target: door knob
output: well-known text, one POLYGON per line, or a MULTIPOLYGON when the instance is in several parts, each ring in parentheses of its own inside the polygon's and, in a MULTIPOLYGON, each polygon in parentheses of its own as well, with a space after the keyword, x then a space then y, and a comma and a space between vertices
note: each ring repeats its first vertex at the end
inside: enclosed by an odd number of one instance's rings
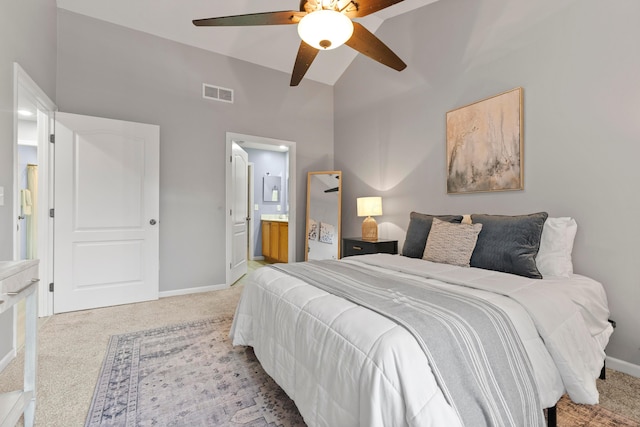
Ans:
POLYGON ((156 224, 156 220, 155 219, 152 219, 148 222, 152 225, 155 225, 156 224))

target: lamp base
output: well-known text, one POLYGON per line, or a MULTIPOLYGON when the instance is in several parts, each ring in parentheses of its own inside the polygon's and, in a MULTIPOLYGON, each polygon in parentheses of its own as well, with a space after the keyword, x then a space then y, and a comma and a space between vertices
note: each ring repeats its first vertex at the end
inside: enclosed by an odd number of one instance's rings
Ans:
POLYGON ((362 240, 373 241, 378 241, 378 226, 374 218, 370 217, 365 218, 362 224, 362 240))

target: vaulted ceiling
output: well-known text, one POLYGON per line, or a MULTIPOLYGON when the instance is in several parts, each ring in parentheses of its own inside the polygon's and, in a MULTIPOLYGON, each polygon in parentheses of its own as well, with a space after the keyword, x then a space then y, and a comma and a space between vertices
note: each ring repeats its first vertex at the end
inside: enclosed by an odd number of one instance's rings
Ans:
MULTIPOLYGON (((295 25, 277 25, 246 27, 195 27, 191 22, 195 19, 283 10, 299 10, 300 0, 272 0, 268 2, 252 0, 182 0, 178 1, 160 0, 57 0, 58 7, 67 10, 161 37, 291 74, 300 42, 295 25)), ((320 53, 304 77, 333 86, 358 53, 345 45, 336 49, 320 53)), ((357 21, 374 33, 385 20, 437 1, 433 0, 405 0, 357 21)))

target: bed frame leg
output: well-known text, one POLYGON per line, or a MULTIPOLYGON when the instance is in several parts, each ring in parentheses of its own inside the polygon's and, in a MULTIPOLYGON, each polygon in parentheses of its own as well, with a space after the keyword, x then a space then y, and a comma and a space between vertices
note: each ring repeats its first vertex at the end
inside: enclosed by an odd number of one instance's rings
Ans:
MULTIPOLYGON (((603 366, 600 374, 599 379, 604 380, 606 380, 606 359, 603 363, 603 366)), ((616 321, 609 319, 608 320, 608 321, 611 325, 614 330, 615 330, 616 326, 617 326, 616 321)))
POLYGON ((556 427, 557 425, 557 407, 555 404, 553 407, 547 408, 547 426, 550 427, 556 427))

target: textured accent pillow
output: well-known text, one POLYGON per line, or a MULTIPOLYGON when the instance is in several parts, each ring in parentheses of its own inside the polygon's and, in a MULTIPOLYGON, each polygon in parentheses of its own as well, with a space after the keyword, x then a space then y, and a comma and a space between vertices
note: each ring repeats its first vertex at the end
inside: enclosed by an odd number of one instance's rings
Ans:
POLYGON ((541 237, 544 223, 548 216, 547 212, 541 212, 528 215, 513 216, 472 214, 472 222, 484 224, 470 261, 471 267, 475 267, 514 274, 531 278, 543 278, 537 267, 535 258, 539 250, 541 237))
POLYGON ((477 242, 478 236, 482 228, 482 224, 461 224, 445 222, 434 217, 430 232, 428 236, 424 252, 423 259, 434 262, 449 264, 465 267, 470 267, 470 259, 477 242))
POLYGON ((550 216, 544 223, 539 250, 536 259, 536 264, 538 269, 544 278, 551 277, 568 277, 573 273, 572 252, 575 237, 577 230, 577 223, 573 218, 565 217, 551 218, 550 216))
POLYGON ((437 218, 443 221, 454 223, 461 223, 463 216, 447 215, 433 215, 411 212, 410 215, 410 222, 407 231, 401 255, 414 258, 422 258, 423 256, 427 238, 431 228, 433 218, 437 218))

